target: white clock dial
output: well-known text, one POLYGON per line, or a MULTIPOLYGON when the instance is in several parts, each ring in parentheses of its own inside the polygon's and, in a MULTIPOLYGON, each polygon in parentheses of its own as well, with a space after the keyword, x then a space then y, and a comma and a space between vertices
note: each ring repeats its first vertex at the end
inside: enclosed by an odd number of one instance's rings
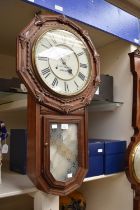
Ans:
POLYGON ((86 87, 89 81, 91 74, 91 66, 89 57, 89 53, 86 46, 83 41, 83 40, 74 34, 68 31, 60 29, 55 29, 53 30, 47 31, 42 35, 38 39, 35 44, 34 50, 33 52, 35 68, 39 77, 48 88, 61 95, 66 95, 68 96, 75 95, 83 91, 86 87))

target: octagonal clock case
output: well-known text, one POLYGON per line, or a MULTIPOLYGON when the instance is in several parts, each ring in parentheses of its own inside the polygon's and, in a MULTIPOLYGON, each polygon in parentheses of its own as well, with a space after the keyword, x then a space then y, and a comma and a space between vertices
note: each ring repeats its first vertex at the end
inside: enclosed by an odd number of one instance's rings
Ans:
POLYGON ((27 25, 19 35, 17 41, 17 72, 20 77, 28 89, 28 140, 27 173, 36 186, 40 189, 48 193, 59 195, 65 195, 71 192, 80 186, 87 172, 87 130, 88 126, 87 119, 87 105, 90 104, 100 80, 99 75, 99 56, 86 31, 82 30, 79 26, 64 16, 57 15, 51 16, 46 15, 35 16, 33 20, 27 25))

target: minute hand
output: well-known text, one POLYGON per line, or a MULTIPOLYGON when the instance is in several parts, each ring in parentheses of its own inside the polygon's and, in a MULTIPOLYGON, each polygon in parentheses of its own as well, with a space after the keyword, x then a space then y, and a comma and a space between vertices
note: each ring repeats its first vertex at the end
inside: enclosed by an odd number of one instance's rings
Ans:
POLYGON ((73 74, 72 71, 72 69, 71 68, 67 66, 66 62, 61 58, 62 63, 67 69, 68 73, 73 74))

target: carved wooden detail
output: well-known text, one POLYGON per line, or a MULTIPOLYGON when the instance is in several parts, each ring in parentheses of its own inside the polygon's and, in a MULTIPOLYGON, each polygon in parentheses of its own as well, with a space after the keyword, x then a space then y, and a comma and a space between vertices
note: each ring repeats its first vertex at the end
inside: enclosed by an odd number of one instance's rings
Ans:
POLYGON ((30 178, 37 187, 38 188, 48 193, 59 195, 66 195, 78 188, 79 188, 87 172, 88 161, 87 154, 88 156, 87 149, 88 148, 87 141, 87 110, 83 108, 81 111, 73 112, 69 115, 63 115, 60 113, 51 110, 47 108, 36 103, 32 96, 28 95, 28 150, 27 173, 30 178), (52 120, 56 123, 57 122, 77 122, 80 126, 78 133, 79 133, 78 146, 78 151, 79 151, 78 155, 79 163, 78 170, 75 176, 71 179, 65 182, 58 181, 54 179, 54 178, 50 172, 50 157, 49 155, 50 151, 49 143, 50 145, 49 131, 49 127, 48 125, 50 120, 52 120), (47 140, 47 145, 46 143, 47 140))

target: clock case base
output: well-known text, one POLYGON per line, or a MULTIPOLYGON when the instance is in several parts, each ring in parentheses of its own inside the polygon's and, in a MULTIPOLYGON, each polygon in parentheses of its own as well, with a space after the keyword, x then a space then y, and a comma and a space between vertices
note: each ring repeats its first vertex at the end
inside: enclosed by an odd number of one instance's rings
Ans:
MULTIPOLYGON (((37 188, 47 193, 50 193, 56 195, 66 195, 80 187, 85 176, 87 172, 88 165, 87 156, 87 129, 88 119, 86 107, 78 111, 73 112, 69 114, 61 114, 55 111, 49 109, 36 103, 32 96, 28 95, 28 131, 27 162, 27 173, 30 178, 37 188), (53 120, 57 122, 66 123, 76 122, 79 124, 78 129, 78 169, 75 175, 71 178, 64 182, 56 180, 54 178, 50 172, 49 165, 50 167, 49 154, 49 148, 50 150, 49 143, 49 138, 47 139, 45 137, 49 135, 49 131, 48 124, 49 120, 53 120)), ((61 169, 61 162, 60 164, 60 171, 61 169)))

